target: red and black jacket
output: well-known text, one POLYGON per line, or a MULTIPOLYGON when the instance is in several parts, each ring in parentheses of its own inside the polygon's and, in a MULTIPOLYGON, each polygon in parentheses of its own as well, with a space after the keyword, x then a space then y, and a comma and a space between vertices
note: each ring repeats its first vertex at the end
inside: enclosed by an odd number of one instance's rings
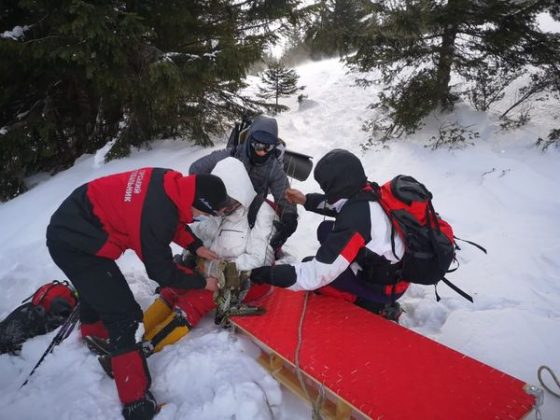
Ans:
POLYGON ((47 244, 62 244, 85 253, 116 260, 126 249, 132 249, 144 263, 148 276, 162 285, 186 289, 205 288, 206 281, 201 275, 174 263, 170 243, 174 242, 183 247, 194 251, 203 244, 188 228, 187 223, 193 222, 191 209, 195 193, 195 176, 184 177, 181 173, 169 169, 153 168, 142 168, 137 170, 108 176, 94 180, 76 189, 61 205, 53 215, 47 230, 47 244))
POLYGON ((408 287, 408 283, 399 276, 400 260, 404 252, 404 244, 401 238, 393 235, 391 223, 367 181, 366 175, 358 158, 347 151, 340 149, 335 149, 323 157, 317 164, 314 171, 314 177, 325 194, 306 194, 305 209, 323 215, 335 218, 332 230, 321 245, 312 259, 293 265, 279 264, 267 269, 253 270, 251 279, 256 282, 263 282, 293 290, 316 290, 329 285, 336 280, 349 268, 364 290, 364 294, 358 297, 371 300, 372 297, 401 295, 408 287))

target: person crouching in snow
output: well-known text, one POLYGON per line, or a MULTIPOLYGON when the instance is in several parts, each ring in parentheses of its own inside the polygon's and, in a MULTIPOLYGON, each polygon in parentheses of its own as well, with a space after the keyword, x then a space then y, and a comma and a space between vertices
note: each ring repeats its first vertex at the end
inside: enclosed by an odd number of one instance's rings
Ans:
POLYGON ((401 312, 397 302, 410 284, 397 278, 398 264, 404 253, 404 244, 398 235, 392 235, 391 222, 376 199, 360 161, 356 156, 346 150, 335 149, 325 155, 315 166, 314 177, 325 194, 304 194, 296 189, 289 189, 286 194, 290 201, 304 206, 306 210, 335 218, 334 221, 324 221, 318 226, 317 234, 320 245, 315 256, 306 258, 303 262, 293 265, 284 264, 253 269, 249 279, 256 284, 269 284, 294 290, 315 290, 321 294, 334 296, 353 302, 357 305, 396 321, 401 312))
POLYGON ((143 312, 115 261, 126 249, 132 249, 144 263, 148 276, 164 287, 169 286, 179 289, 206 290, 210 292, 217 289, 217 279, 207 278, 174 262, 170 244, 174 242, 205 258, 212 259, 218 256, 205 247, 187 225, 199 214, 216 214, 229 203, 224 184, 219 177, 212 175, 185 176, 171 169, 143 168, 137 170, 99 178, 81 186, 71 193, 54 213, 47 229, 47 245, 52 259, 73 284, 79 294, 81 331, 83 337, 92 336, 103 339, 108 338, 111 352, 111 365, 119 398, 123 406, 122 413, 125 419, 151 419, 158 412, 157 404, 150 390, 151 378, 140 343, 143 335, 143 312))
MULTIPOLYGON (((237 272, 244 272, 263 265, 272 264, 274 260, 274 251, 269 241, 274 232, 274 221, 278 219, 274 209, 266 202, 261 202, 252 227, 249 221, 249 208, 257 196, 243 163, 230 156, 218 162, 211 173, 223 179, 228 194, 237 204, 224 211, 223 216, 215 216, 191 225, 192 231, 203 240, 205 246, 226 261, 235 263, 237 272)), ((216 307, 212 292, 208 290, 180 290, 167 286, 160 291, 160 295, 145 312, 144 319, 146 330, 145 338, 150 342, 156 352, 165 346, 176 342, 190 331, 202 318, 216 307)), ((266 294, 271 287, 267 285, 251 286, 243 301, 250 302, 266 294)), ((198 266, 204 269, 214 264, 206 264, 199 261, 198 266)))

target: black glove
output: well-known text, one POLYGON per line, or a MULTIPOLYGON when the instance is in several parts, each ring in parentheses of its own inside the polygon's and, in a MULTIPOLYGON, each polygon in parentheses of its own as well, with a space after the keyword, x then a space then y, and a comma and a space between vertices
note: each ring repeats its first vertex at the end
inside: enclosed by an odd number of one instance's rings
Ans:
POLYGON ((286 212, 281 215, 280 221, 275 221, 274 224, 277 230, 270 240, 270 245, 275 249, 279 249, 295 231, 298 225, 297 218, 297 213, 286 212))
POLYGON ((250 279, 251 282, 255 284, 261 284, 265 283, 270 284, 271 278, 271 273, 272 267, 270 266, 262 266, 264 267, 259 267, 251 270, 250 279))
POLYGON ((296 274, 295 269, 292 265, 286 264, 282 264, 280 265, 259 267, 252 270, 250 277, 251 282, 255 284, 264 284, 262 283, 270 284, 274 286, 286 288, 292 286, 296 281, 296 274))

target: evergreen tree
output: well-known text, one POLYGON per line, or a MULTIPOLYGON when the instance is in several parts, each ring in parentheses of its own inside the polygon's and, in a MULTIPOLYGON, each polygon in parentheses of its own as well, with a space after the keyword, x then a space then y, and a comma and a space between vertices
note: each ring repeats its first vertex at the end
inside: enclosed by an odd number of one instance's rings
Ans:
POLYGON ((122 104, 127 87, 131 87, 130 81, 125 77, 130 52, 146 31, 137 17, 115 8, 108 2, 96 6, 78 1, 62 1, 55 3, 37 0, 9 4, 0 31, 11 31, 17 23, 21 29, 16 35, 0 38, 0 84, 7 87, 0 94, 0 199, 9 198, 23 191, 25 176, 38 171, 57 170, 67 167, 81 154, 92 152, 105 143, 122 118, 122 104))
POLYGON ((350 61, 357 69, 365 71, 375 68, 380 70, 386 90, 380 94, 378 106, 388 111, 394 123, 392 127, 412 131, 416 129, 427 114, 436 109, 450 110, 461 91, 452 91, 451 76, 453 71, 465 80, 481 84, 503 80, 528 65, 540 66, 560 62, 560 34, 544 33, 537 27, 536 16, 550 7, 550 1, 506 1, 452 0, 444 1, 422 0, 408 0, 404 2, 375 1, 375 10, 357 41, 357 53, 350 61))
POLYGON ((306 33, 306 43, 310 46, 312 57, 317 58, 324 56, 346 55, 353 50, 357 35, 361 32, 363 24, 362 19, 367 14, 368 3, 360 0, 320 0, 315 8, 315 20, 306 33))
MULTIPOLYGON (((287 39, 283 53, 280 59, 281 62, 288 67, 293 67, 309 59, 311 55, 311 51, 309 46, 305 41, 305 27, 295 26, 287 29, 286 39, 287 39)), ((274 61, 274 57, 270 57, 266 62, 274 61)))
POLYGON ((300 17, 293 11, 299 0, 251 0, 240 2, 195 0, 186 2, 165 1, 67 0, 56 2, 45 0, 3 1, 0 24, 0 77, 0 193, 0 200, 9 199, 25 190, 25 177, 39 171, 56 171, 70 166, 79 155, 93 152, 110 140, 115 140, 107 157, 120 157, 128 154, 131 146, 140 146, 155 138, 189 135, 199 144, 210 144, 210 134, 220 132, 224 123, 237 117, 247 108, 256 109, 260 104, 238 94, 248 67, 262 56, 265 46, 277 38, 276 30, 300 17))
POLYGON ((297 92, 298 89, 297 84, 299 77, 295 70, 286 68, 282 63, 277 62, 269 65, 268 69, 264 71, 261 77, 261 81, 264 85, 259 88, 260 91, 259 96, 266 99, 274 98, 276 112, 280 112, 284 109, 288 109, 284 106, 280 106, 278 102, 279 98, 289 96, 297 92))

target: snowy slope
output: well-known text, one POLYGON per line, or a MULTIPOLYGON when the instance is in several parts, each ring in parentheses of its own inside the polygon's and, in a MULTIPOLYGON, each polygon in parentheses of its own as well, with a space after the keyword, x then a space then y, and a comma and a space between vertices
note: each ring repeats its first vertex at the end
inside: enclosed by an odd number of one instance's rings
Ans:
MULTIPOLYGON (((430 150, 424 146, 442 122, 434 117, 420 133, 386 147, 377 145, 364 152, 360 145, 369 138, 360 126, 374 114, 367 106, 375 96, 375 89, 353 87, 353 78, 337 60, 326 60, 297 67, 308 98, 299 105, 294 97, 284 101, 292 110, 279 116, 280 134, 289 148, 319 158, 334 147, 347 148, 361 157, 370 179, 382 182, 399 173, 411 174, 428 185, 434 194, 434 206, 454 227, 457 235, 480 243, 488 249, 488 256, 466 244, 460 253, 461 268, 449 278, 476 298, 473 305, 442 285, 438 290, 443 301, 436 303, 432 287, 413 286, 401 301, 406 310, 401 324, 530 383, 537 384, 536 370, 543 363, 560 372, 560 259, 559 225, 560 189, 559 150, 542 153, 532 146, 537 137, 546 135, 557 122, 551 117, 560 111, 547 103, 540 103, 530 124, 515 132, 501 132, 493 116, 472 111, 467 105, 459 105, 454 113, 438 119, 475 125, 481 136, 475 146, 459 150, 430 150)), ((310 419, 310 410, 280 387, 254 361, 256 349, 250 342, 215 328, 210 318, 183 340, 148 359, 153 378, 153 392, 160 401, 168 402, 157 419, 310 419)), ((34 189, 0 207, 0 320, 42 284, 64 276, 50 260, 43 238, 51 214, 74 187, 96 177, 145 166, 169 167, 185 172, 192 161, 210 151, 178 141, 161 140, 149 151, 135 151, 129 159, 103 164, 103 151, 82 157, 75 166, 51 178, 37 177, 34 189)), ((113 382, 103 374, 96 361, 74 334, 48 357, 25 388, 18 388, 53 337, 53 333, 26 342, 20 357, 0 356, 0 419, 120 419, 120 407, 113 382)), ((151 304, 155 283, 148 280, 142 265, 133 253, 128 252, 118 261, 142 307, 151 304)), ((285 248, 298 259, 313 253, 316 248, 315 227, 322 217, 300 211, 300 226, 285 248)), ((546 396, 543 419, 560 419, 560 401, 546 396)), ((292 186, 308 193, 319 189, 311 176, 306 182, 292 181, 292 186)))

